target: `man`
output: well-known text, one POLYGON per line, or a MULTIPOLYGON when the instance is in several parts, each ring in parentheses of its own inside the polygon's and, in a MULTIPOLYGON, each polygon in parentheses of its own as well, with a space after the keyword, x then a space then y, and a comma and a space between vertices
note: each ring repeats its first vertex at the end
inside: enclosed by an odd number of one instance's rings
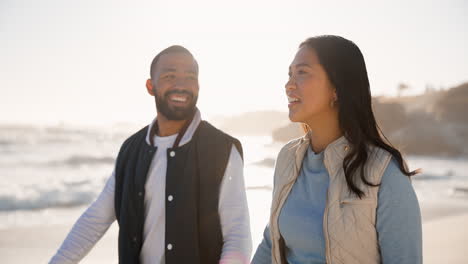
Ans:
POLYGON ((155 97, 157 116, 152 123, 133 135, 124 142, 117 158, 114 171, 102 192, 94 203, 87 209, 74 226, 50 263, 76 263, 82 259, 116 219, 119 225, 119 237, 118 241, 119 263, 163 263, 170 264, 193 263, 207 264, 214 263, 246 263, 250 260, 251 248, 251 241, 248 211, 243 176, 242 148, 238 140, 220 131, 201 119, 201 115, 196 106, 199 88, 198 79, 198 65, 192 54, 186 49, 180 46, 172 46, 157 54, 151 65, 150 77, 146 84, 148 93, 155 97))

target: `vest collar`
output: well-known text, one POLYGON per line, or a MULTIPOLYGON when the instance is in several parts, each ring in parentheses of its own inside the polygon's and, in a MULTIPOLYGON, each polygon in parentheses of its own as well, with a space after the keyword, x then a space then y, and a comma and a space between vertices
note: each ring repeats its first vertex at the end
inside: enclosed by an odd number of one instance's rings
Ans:
MULTIPOLYGON (((326 167, 329 172, 330 177, 334 176, 339 169, 343 166, 343 161, 349 150, 350 146, 349 141, 343 136, 342 136, 331 143, 325 148, 324 153, 324 162, 326 167)), ((299 141, 295 157, 296 168, 300 168, 304 157, 307 150, 311 143, 311 133, 310 131, 302 137, 299 141)))
MULTIPOLYGON (((179 144, 179 146, 181 146, 188 143, 192 138, 200 123, 202 119, 201 118, 201 114, 197 107, 194 117, 193 117, 192 122, 191 122, 187 129, 179 144)), ((147 144, 151 146, 150 139, 150 132, 152 128, 156 123, 157 118, 158 117, 154 118, 152 122, 149 124, 147 134, 145 140, 147 144)))

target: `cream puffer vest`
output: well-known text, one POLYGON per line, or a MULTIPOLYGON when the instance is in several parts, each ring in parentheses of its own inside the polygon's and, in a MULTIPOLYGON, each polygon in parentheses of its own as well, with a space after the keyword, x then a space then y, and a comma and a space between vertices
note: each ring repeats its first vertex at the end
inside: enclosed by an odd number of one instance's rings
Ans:
MULTIPOLYGON (((374 264, 381 263, 376 228, 376 210, 378 202, 378 193, 379 187, 372 187, 360 182, 356 184, 366 195, 361 199, 350 193, 347 185, 343 168, 343 161, 349 149, 349 142, 342 136, 324 149, 324 164, 329 174, 329 186, 323 222, 323 227, 326 246, 326 263, 331 264, 374 264)), ((304 156, 310 144, 309 133, 303 137, 290 142, 281 149, 276 162, 274 177, 274 186, 270 220, 270 234, 272 242, 272 263, 279 264, 281 260, 279 244, 280 236, 278 221, 281 209, 299 174, 304 156)), ((380 183, 383 174, 391 159, 391 154, 380 148, 371 147, 369 151, 368 160, 365 167, 365 173, 368 180, 372 183, 380 183)))

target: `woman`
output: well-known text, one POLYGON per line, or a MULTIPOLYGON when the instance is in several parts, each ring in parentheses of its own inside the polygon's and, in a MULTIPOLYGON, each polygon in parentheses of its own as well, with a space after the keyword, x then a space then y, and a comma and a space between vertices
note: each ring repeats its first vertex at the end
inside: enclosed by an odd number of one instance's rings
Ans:
POLYGON ((271 263, 326 263, 330 264, 345 263, 365 264, 370 263, 422 263, 422 238, 420 208, 409 178, 417 172, 409 172, 400 152, 389 144, 377 126, 372 110, 369 82, 363 55, 353 42, 338 36, 319 36, 308 39, 302 43, 289 69, 289 80, 286 84, 290 121, 303 123, 308 133, 303 137, 289 142, 279 153, 275 169, 273 196, 270 221, 264 232, 264 238, 257 250, 252 262, 256 264, 271 263))

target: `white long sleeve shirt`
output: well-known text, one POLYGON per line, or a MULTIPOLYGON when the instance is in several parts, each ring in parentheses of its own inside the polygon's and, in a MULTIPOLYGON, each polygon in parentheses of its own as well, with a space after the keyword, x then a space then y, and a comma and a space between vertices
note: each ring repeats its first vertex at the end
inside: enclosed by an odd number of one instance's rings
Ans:
MULTIPOLYGON (((243 161, 237 150, 233 145, 225 172, 222 180, 218 207, 224 244, 223 245, 220 263, 249 263, 252 247, 249 217, 243 173, 243 161)), ((149 169, 145 189, 145 221, 143 233, 143 244, 139 260, 144 264, 151 263, 164 264, 165 240, 165 199, 178 199, 169 194, 166 198, 165 188, 167 165, 166 150, 173 145, 177 135, 172 135, 167 137, 154 137, 153 141, 157 148, 149 169)), ((78 263, 92 248, 108 229, 112 223, 116 220, 114 206, 115 178, 114 171, 96 200, 82 215, 77 221, 63 243, 49 263, 78 263)), ((193 120, 180 142, 180 147, 190 141, 201 120, 200 112, 198 110, 193 120)), ((149 132, 145 141, 150 144, 149 132)), ((150 125, 148 132, 155 123, 156 119, 150 125)))

